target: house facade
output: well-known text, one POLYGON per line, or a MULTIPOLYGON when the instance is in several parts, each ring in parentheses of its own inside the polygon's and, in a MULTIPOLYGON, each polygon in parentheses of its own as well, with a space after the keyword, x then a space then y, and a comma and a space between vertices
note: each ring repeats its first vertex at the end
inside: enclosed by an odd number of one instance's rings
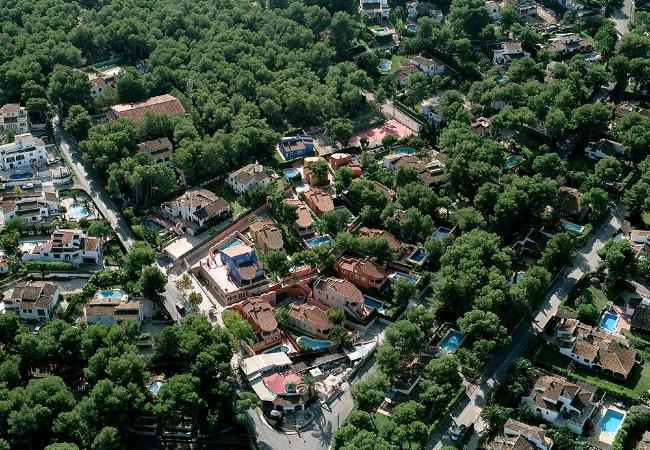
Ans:
POLYGON ((30 127, 29 115, 26 107, 17 104, 9 103, 0 107, 0 133, 4 134, 8 132, 13 132, 15 135, 29 133, 30 127))
POLYGON ((542 375, 536 380, 533 388, 528 395, 522 397, 521 403, 528 406, 545 421, 557 427, 567 426, 571 432, 578 434, 582 433, 588 420, 592 417, 600 404, 596 394, 597 387, 584 383, 575 384, 562 377, 554 375, 542 375))
POLYGON ((329 277, 319 277, 314 281, 313 288, 313 296, 315 300, 327 306, 339 308, 343 310, 354 317, 360 318, 368 315, 370 311, 365 305, 363 299, 363 295, 359 289, 348 280, 329 277))
POLYGON ((41 191, 40 195, 24 195, 20 197, 8 198, 3 198, 0 204, 2 211, 4 223, 14 217, 18 217, 27 223, 37 223, 47 219, 58 212, 59 206, 58 196, 56 191, 51 192, 41 191))
POLYGON ((294 327, 312 336, 323 338, 327 337, 333 326, 326 312, 317 306, 304 303, 301 304, 291 303, 288 308, 287 319, 288 323, 294 327))
POLYGON ((15 141, 11 143, 0 145, 0 164, 4 170, 27 169, 34 165, 37 166, 46 163, 47 159, 46 145, 42 139, 35 137, 29 133, 26 133, 15 136, 15 141))
POLYGON ((334 266, 334 271, 342 278, 361 288, 366 289, 379 290, 386 280, 386 275, 385 271, 374 263, 367 257, 361 258, 346 256, 341 256, 336 262, 334 266))
POLYGON ((51 283, 44 281, 21 281, 16 284, 14 288, 7 291, 4 296, 4 306, 7 311, 13 311, 17 313, 21 319, 41 322, 51 319, 60 297, 60 291, 59 287, 51 283))
POLYGON ((229 203, 212 192, 202 188, 193 188, 175 199, 165 203, 162 206, 162 211, 173 220, 180 221, 182 226, 189 234, 194 235, 199 233, 207 227, 223 220, 231 214, 231 208, 229 203))
POLYGON ((101 260, 101 245, 98 238, 87 236, 83 230, 79 229, 59 229, 54 231, 49 241, 43 244, 36 245, 30 253, 26 253, 23 257, 24 261, 37 260, 35 261, 68 262, 76 265, 83 264, 99 264, 101 260))
POLYGON ((485 1, 485 7, 489 16, 493 22, 499 21, 500 13, 498 4, 494 1, 493 0, 492 0, 485 1))
POLYGON ((259 186, 262 187, 268 186, 271 182, 271 178, 265 173, 262 165, 257 163, 251 163, 235 171, 230 173, 226 179, 226 184, 236 193, 241 195, 246 193, 252 189, 259 186))
POLYGON ((512 60, 521 58, 526 56, 530 56, 530 53, 524 51, 522 48, 521 42, 503 42, 500 49, 493 50, 493 63, 496 65, 500 65, 507 66, 512 60))
POLYGON ((312 187, 303 193, 304 197, 304 201, 307 206, 313 211, 317 214, 322 214, 323 212, 330 211, 334 210, 334 203, 333 198, 330 194, 323 190, 316 188, 312 187))
POLYGON ((359 0, 359 13, 363 16, 369 19, 388 19, 390 15, 390 9, 387 0, 359 0))
POLYGON ((425 57, 420 55, 409 58, 409 63, 417 68, 430 78, 437 74, 444 73, 445 65, 437 59, 425 57))
POLYGON ((282 202, 296 207, 297 218, 294 222, 293 227, 297 234, 302 238, 311 236, 315 234, 315 230, 313 226, 314 220, 309 209, 305 203, 297 199, 287 199, 282 202))
POLYGON ((107 66, 94 71, 88 72, 87 75, 91 85, 90 92, 91 97, 96 97, 105 92, 108 87, 115 86, 117 81, 117 77, 123 70, 120 66, 107 66))
POLYGON ((157 164, 160 164, 168 166, 172 165, 171 157, 173 152, 173 146, 171 142, 167 137, 165 137, 143 142, 137 145, 139 152, 146 154, 157 164))
POLYGON ((307 135, 296 135, 292 136, 284 137, 278 141, 277 148, 285 160, 289 160, 309 156, 314 153, 314 142, 312 137, 307 135))
POLYGON ((546 431, 538 427, 526 424, 513 419, 508 419, 504 425, 503 432, 496 435, 486 446, 487 450, 509 450, 513 449, 522 450, 550 450, 555 442, 546 434, 546 431))
POLYGON ((135 320, 140 326, 144 320, 144 309, 142 303, 138 301, 129 301, 128 295, 117 289, 105 291, 98 291, 88 303, 83 307, 83 321, 89 324, 101 324, 109 326, 120 323, 126 320, 135 320))

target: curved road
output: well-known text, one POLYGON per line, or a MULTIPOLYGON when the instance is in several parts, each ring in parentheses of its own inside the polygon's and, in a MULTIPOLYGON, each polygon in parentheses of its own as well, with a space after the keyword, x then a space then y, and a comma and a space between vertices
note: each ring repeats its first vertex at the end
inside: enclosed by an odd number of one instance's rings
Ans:
MULTIPOLYGON (((531 323, 522 323, 512 332, 512 342, 506 350, 494 358, 486 368, 479 380, 468 388, 466 393, 453 409, 452 413, 448 414, 431 437, 426 446, 427 450, 440 448, 444 445, 451 443, 450 432, 453 424, 463 424, 467 426, 477 423, 490 392, 506 374, 508 366, 516 359, 522 356, 536 334, 541 331, 556 313, 562 298, 566 296, 583 274, 596 269, 600 260, 597 253, 604 245, 619 229, 624 217, 624 207, 619 204, 610 214, 609 218, 596 229, 591 239, 578 250, 574 266, 563 271, 550 288, 550 292, 545 303, 539 310, 531 323)), ((469 442, 476 442, 475 438, 469 442)))
POLYGON ((55 116, 52 120, 54 131, 59 138, 60 143, 58 147, 60 152, 67 161, 69 166, 73 171, 76 177, 78 183, 88 194, 92 199, 98 209, 111 226, 123 246, 128 250, 136 240, 136 238, 127 222, 121 214, 120 210, 106 192, 101 182, 92 174, 87 170, 77 150, 76 144, 73 138, 67 134, 60 124, 58 116, 55 116))

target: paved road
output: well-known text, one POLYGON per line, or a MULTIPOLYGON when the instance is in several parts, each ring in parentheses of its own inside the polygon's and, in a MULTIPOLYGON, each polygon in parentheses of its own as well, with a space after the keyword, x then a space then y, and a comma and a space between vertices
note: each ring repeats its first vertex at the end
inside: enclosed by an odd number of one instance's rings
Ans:
POLYGON ((634 0, 623 0, 623 4, 621 8, 617 8, 612 14, 610 18, 614 23, 616 31, 619 36, 623 36, 629 32, 628 25, 632 17, 633 13, 634 4, 634 0))
MULTIPOLYGON (((252 432, 256 435, 258 448, 262 450, 282 450, 296 448, 313 450, 320 449, 328 449, 331 444, 333 434, 343 422, 353 407, 353 403, 350 392, 350 384, 345 382, 345 391, 332 401, 330 407, 314 404, 309 410, 317 416, 315 422, 309 429, 296 434, 288 435, 271 428, 260 416, 261 412, 257 409, 248 411, 248 422, 252 432)), ((373 355, 364 365, 351 381, 355 382, 375 372, 378 366, 373 355)))
POLYGON ((476 422, 480 415, 490 392, 506 373, 509 365, 516 359, 522 356, 536 334, 545 327, 548 322, 556 313, 562 298, 566 296, 583 274, 596 269, 600 259, 597 254, 604 244, 620 228, 624 215, 623 205, 618 205, 613 211, 608 220, 598 227, 591 238, 578 252, 574 266, 565 270, 551 287, 549 296, 534 318, 531 323, 522 323, 512 332, 512 343, 503 353, 494 358, 485 370, 478 382, 468 388, 467 393, 454 408, 451 414, 446 417, 426 445, 426 449, 438 449, 451 442, 449 434, 453 424, 464 424, 468 426, 476 422))
MULTIPOLYGON (((420 127, 420 123, 414 120, 408 115, 404 113, 400 110, 396 108, 391 100, 386 100, 385 102, 379 105, 380 109, 386 116, 390 118, 395 118, 399 122, 405 125, 410 128, 416 132, 419 132, 420 127)), ((362 90, 362 93, 368 102, 375 101, 375 97, 373 92, 366 91, 362 90)))
POLYGON ((58 122, 58 115, 52 121, 55 132, 60 138, 59 150, 65 158, 76 175, 77 183, 88 193, 103 216, 108 221, 115 232, 118 238, 127 250, 136 240, 136 238, 127 222, 121 214, 120 210, 106 192, 101 182, 87 170, 77 150, 74 141, 63 129, 58 122))

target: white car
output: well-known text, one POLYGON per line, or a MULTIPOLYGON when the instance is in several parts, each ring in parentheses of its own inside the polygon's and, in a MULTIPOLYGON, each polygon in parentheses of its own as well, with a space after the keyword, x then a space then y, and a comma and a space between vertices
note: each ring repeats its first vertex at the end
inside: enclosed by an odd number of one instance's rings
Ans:
POLYGON ((462 425, 456 427, 452 430, 451 439, 454 442, 460 439, 460 438, 463 434, 466 428, 466 425, 462 424, 462 425))

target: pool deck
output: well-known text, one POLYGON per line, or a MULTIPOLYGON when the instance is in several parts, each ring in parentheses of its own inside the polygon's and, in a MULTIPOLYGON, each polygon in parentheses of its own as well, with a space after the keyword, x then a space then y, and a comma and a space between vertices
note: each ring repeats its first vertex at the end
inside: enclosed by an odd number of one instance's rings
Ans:
POLYGON ((598 444, 605 444, 607 447, 612 445, 618 429, 614 432, 604 432, 599 427, 600 422, 608 409, 621 413, 624 417, 621 421, 621 425, 625 419, 626 411, 609 404, 601 407, 593 418, 593 422, 595 425, 589 437, 589 441, 595 442, 598 447, 603 446, 598 444))
MULTIPOLYGON (((630 330, 630 323, 632 318, 625 313, 625 310, 622 306, 612 305, 614 311, 618 317, 614 334, 622 335, 622 330, 630 330)), ((600 325, 604 312, 602 312, 599 318, 598 323, 600 325)), ((599 326, 601 330, 610 331, 608 330, 599 326)))

